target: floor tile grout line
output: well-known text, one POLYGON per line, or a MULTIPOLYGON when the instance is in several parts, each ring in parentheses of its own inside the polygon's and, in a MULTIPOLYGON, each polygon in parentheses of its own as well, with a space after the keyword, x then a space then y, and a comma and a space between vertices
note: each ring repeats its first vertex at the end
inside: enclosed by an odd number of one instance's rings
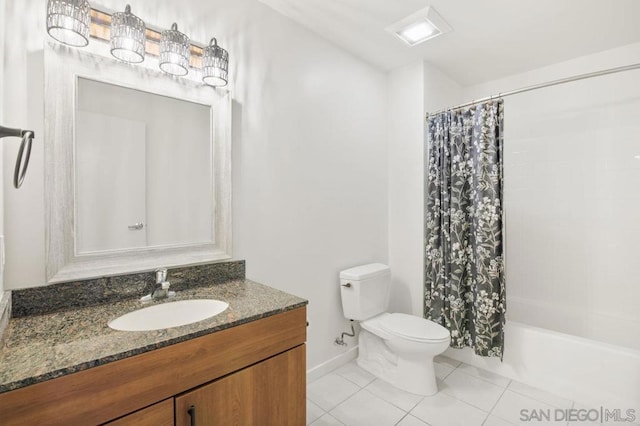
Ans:
POLYGON ((512 380, 507 378, 507 377, 494 373, 488 372, 497 376, 502 377, 508 380, 508 382, 506 386, 499 385, 491 381, 486 379, 464 371, 465 370, 460 370, 460 374, 461 373, 467 376, 473 377, 480 380, 484 381, 484 382, 492 384, 492 385, 506 389, 511 384, 512 380))
POLYGON ((425 424, 427 426, 431 426, 431 424, 410 414, 408 411, 405 416, 396 423, 395 426, 398 426, 406 417, 410 416, 417 419, 421 422, 425 424))
MULTIPOLYGON (((485 370, 492 374, 502 377, 510 381, 507 384, 504 388, 509 390, 520 395, 536 401, 542 403, 549 405, 555 408, 564 408, 562 407, 557 407, 553 405, 541 400, 522 393, 510 388, 511 384, 516 381, 507 377, 501 375, 487 370, 485 370)), ((569 401, 571 402, 573 407, 576 402, 569 398, 549 392, 543 389, 528 385, 526 383, 518 382, 523 384, 532 388, 569 401)), ((492 384, 496 386, 503 387, 484 378, 471 374, 461 369, 460 368, 460 372, 464 374, 484 381, 492 384)), ((452 372, 456 370, 463 365, 465 365, 464 362, 460 362, 445 378, 449 376, 452 372)), ((472 367, 474 367, 480 370, 484 370, 478 367, 476 367, 470 364, 466 364, 472 367)))
POLYGON ((446 374, 441 380, 442 381, 443 381, 453 373, 456 369, 457 368, 454 368, 446 374))
MULTIPOLYGON (((509 381, 504 388, 509 390, 520 395, 536 401, 541 403, 549 405, 555 408, 564 408, 562 407, 557 407, 553 405, 539 399, 540 398, 535 398, 510 388, 511 384, 516 381, 507 377, 488 371, 489 373, 494 374, 498 376, 503 377, 509 381)), ((521 383, 532 388, 566 400, 571 401, 572 405, 576 402, 568 398, 562 397, 564 396, 554 394, 543 389, 528 385, 525 383, 521 383)), ((464 374, 484 381, 492 384, 496 386, 503 387, 488 380, 469 373, 461 369, 460 372, 464 374)), ((459 366, 454 369, 454 371, 464 364, 461 362, 459 366)), ((450 373, 445 377, 447 377, 452 373, 450 373)), ((474 367, 479 369, 479 367, 474 367)))
MULTIPOLYGON (((507 419, 497 414, 493 413, 493 409, 492 408, 492 412, 488 415, 490 416, 492 415, 503 421, 507 422, 511 424, 514 424, 511 419, 507 419)), ((495 406, 493 407, 495 410, 495 406)), ((505 392, 506 394, 506 389, 505 392)), ((499 400, 498 401, 499 403, 499 400)))
POLYGON ((407 411, 404 416, 397 422, 393 425, 395 426, 399 425, 409 414, 407 411))
POLYGON ((479 407, 469 402, 463 400, 456 396, 446 392, 447 391, 440 391, 442 392, 446 395, 453 398, 457 400, 481 411, 485 413, 489 414, 491 413, 485 410, 487 409, 479 407))
MULTIPOLYGON (((330 415, 337 420, 338 420, 341 424, 346 425, 331 412, 335 410, 341 405, 342 405, 357 394, 365 390, 366 389, 362 388, 356 392, 340 403, 331 409, 331 411, 326 413, 330 415)), ((393 407, 398 409, 404 413, 403 419, 405 417, 410 413, 383 398, 367 390, 368 393, 372 396, 381 400, 385 402, 393 407)))
POLYGON ((490 412, 488 412, 484 409, 463 400, 455 396, 450 394, 443 391, 438 391, 438 393, 442 393, 447 396, 452 398, 464 404, 481 411, 489 416, 490 412))
MULTIPOLYGON (((330 413, 330 411, 331 411, 359 392, 363 390, 364 389, 359 387, 354 393, 350 394, 342 400, 328 410, 326 410, 317 403, 312 399, 308 397, 307 398, 321 409, 326 413, 330 413)), ((352 383, 354 382, 349 382, 352 383)))
MULTIPOLYGON (((322 416, 320 417, 325 417, 323 416, 327 415, 331 416, 334 420, 338 421, 340 425, 346 426, 343 422, 339 420, 334 416, 327 412, 322 416)), ((307 426, 311 426, 319 420, 321 419, 319 418, 315 420, 309 425, 307 426)))
MULTIPOLYGON (((352 383, 356 384, 358 386, 362 389, 366 387, 376 379, 374 375, 373 379, 369 381, 366 385, 362 386, 354 381, 345 376, 340 373, 337 372, 337 370, 351 363, 351 360, 349 363, 345 364, 342 366, 338 367, 327 374, 332 374, 332 373, 337 375, 352 383)), ((363 369, 356 364, 355 363, 355 367, 359 369, 363 369)), ((366 370, 361 370, 368 374, 372 374, 367 372, 366 371, 366 370)))
MULTIPOLYGON (((363 388, 361 388, 354 393, 350 395, 334 407, 333 407, 331 411, 335 410, 337 407, 345 403, 349 400, 354 397, 358 394, 363 391, 363 388)), ((336 416, 331 415, 334 417, 336 416)))
MULTIPOLYGON (((478 409, 491 415, 491 410, 487 412, 486 409, 477 406, 473 404, 463 400, 456 396, 451 394, 444 389, 439 389, 438 392, 439 394, 441 392, 459 401, 478 409)), ((493 409, 502 396, 506 391, 508 387, 503 387, 474 376, 463 372, 467 376, 476 378, 494 386, 502 389, 502 392, 499 398, 497 399, 492 408, 493 409)), ((444 382, 444 380, 441 381, 444 382)))
POLYGON ((308 423, 304 422, 308 425, 309 425, 317 420, 324 415, 328 413, 328 412, 324 410, 324 409, 307 397, 306 399, 321 410, 323 414, 318 417, 311 422, 312 423, 308 423))
MULTIPOLYGON (((408 415, 409 414, 423 401, 428 397, 426 396, 422 396, 422 398, 408 411, 408 415)), ((435 396, 435 393, 434 395, 431 396, 435 396)))
MULTIPOLYGON (((493 406, 489 412, 489 413, 483 422, 483 426, 492 414, 493 416, 493 411, 496 407, 506 392, 507 390, 507 388, 505 387, 502 393, 493 406)), ((506 419, 502 419, 501 417, 497 416, 495 416, 501 419, 506 421, 506 419)))
POLYGON ((473 374, 460 368, 460 372, 469 376, 471 376, 485 381, 501 387, 507 387, 512 381, 513 380, 500 374, 494 373, 488 370, 483 369, 478 367, 475 367, 470 365, 470 366, 475 368, 478 370, 485 371, 490 374, 499 377, 508 381, 507 385, 504 386, 496 383, 486 378, 479 375, 473 374))
POLYGON ((407 392, 397 388, 391 384, 383 380, 378 378, 370 383, 364 388, 363 388, 375 396, 381 399, 399 409, 409 414, 419 403, 423 401, 426 397, 421 395, 408 393, 420 397, 420 398, 415 404, 414 403, 408 411, 393 402, 389 400, 384 397, 377 394, 368 389, 376 380, 379 380, 388 385, 403 392, 407 392))
MULTIPOLYGON (((566 407, 558 407, 542 400, 523 393, 510 388, 511 383, 515 381, 512 379, 507 389, 508 390, 519 395, 533 400, 540 403, 548 405, 554 408, 558 408, 562 409, 566 407)), ((534 387, 530 386, 532 388, 549 394, 566 400, 570 402, 572 406, 575 405, 576 402, 568 398, 564 398, 563 396, 557 395, 539 388, 534 387)), ((528 387, 530 385, 524 384, 528 387)))
POLYGON ((325 413, 330 416, 334 419, 340 423, 340 425, 346 426, 347 425, 330 413, 325 413))
POLYGON ((316 418, 311 421, 310 423, 305 423, 308 425, 309 425, 315 422, 327 413, 326 411, 322 410, 322 414, 316 418))
POLYGON ((375 378, 366 384, 367 385, 362 386, 358 383, 339 373, 334 373, 336 374, 342 378, 356 385, 362 389, 363 389, 366 387, 375 380, 375 378))
MULTIPOLYGON (((335 372, 339 367, 337 369, 333 370, 334 373, 347 380, 359 386, 361 391, 362 390, 366 390, 375 396, 390 404, 395 407, 408 414, 411 411, 423 400, 424 400, 425 396, 421 396, 420 400, 413 405, 412 406, 408 411, 389 400, 381 396, 376 394, 370 390, 368 388, 378 379, 391 386, 395 388, 393 385, 379 378, 375 377, 369 382, 366 385, 362 386, 339 373, 335 373, 335 372)), ((453 370, 449 373, 449 374, 454 371, 453 370)), ((347 399, 351 397, 351 396, 347 398, 347 399)), ((352 396, 355 395, 354 393, 352 396)))
POLYGON ((438 363, 438 364, 446 366, 452 368, 452 371, 458 368, 458 367, 463 364, 461 362, 457 365, 456 366, 452 366, 452 365, 445 362, 441 362, 434 359, 434 363, 438 363))
MULTIPOLYGON (((331 408, 327 411, 326 411, 310 398, 308 396, 307 399, 319 408, 326 414, 331 414, 331 412, 351 398, 363 390, 365 390, 375 397, 376 397, 405 413, 405 416, 419 404, 425 397, 421 397, 419 401, 414 404, 408 411, 385 398, 374 393, 367 389, 370 385, 376 381, 376 377, 372 380, 363 387, 360 386, 360 385, 336 372, 339 367, 324 375, 326 376, 332 374, 333 374, 347 381, 356 385, 359 389, 355 393, 351 394, 331 408)), ((319 380, 325 376, 323 376, 317 379, 319 380)), ((386 382, 384 382, 392 386, 394 386, 386 382)))

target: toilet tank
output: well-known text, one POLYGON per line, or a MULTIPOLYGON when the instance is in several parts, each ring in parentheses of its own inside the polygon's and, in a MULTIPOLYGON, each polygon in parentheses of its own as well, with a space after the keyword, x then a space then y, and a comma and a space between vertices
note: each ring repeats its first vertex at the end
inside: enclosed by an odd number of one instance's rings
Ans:
POLYGON ((388 266, 380 263, 373 263, 344 270, 340 272, 341 296, 344 316, 348 319, 359 320, 365 320, 386 311, 388 306, 390 286, 390 270, 388 266))

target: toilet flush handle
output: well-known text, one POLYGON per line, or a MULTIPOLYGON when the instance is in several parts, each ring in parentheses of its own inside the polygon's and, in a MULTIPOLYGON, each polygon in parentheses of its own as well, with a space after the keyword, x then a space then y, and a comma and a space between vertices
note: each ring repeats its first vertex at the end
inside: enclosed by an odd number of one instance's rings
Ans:
POLYGON ((345 283, 347 284, 342 284, 343 287, 345 287, 349 288, 353 285, 350 283, 345 283))

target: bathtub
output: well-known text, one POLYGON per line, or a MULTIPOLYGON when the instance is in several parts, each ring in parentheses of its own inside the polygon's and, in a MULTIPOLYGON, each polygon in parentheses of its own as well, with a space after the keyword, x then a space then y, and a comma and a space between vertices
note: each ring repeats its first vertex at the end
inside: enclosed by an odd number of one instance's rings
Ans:
POLYGON ((504 361, 476 356, 470 348, 460 349, 449 348, 443 355, 559 395, 587 406, 625 406, 638 407, 640 400, 640 351, 535 327, 509 320, 505 327, 505 340, 504 361))

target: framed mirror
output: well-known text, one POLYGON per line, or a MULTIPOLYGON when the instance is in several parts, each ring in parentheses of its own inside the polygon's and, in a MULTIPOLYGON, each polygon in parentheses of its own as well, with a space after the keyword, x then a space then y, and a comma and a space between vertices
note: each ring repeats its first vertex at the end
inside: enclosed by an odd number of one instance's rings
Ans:
POLYGON ((50 44, 45 53, 45 187, 47 281, 51 283, 148 270, 154 268, 187 265, 231 258, 231 107, 229 92, 212 89, 191 81, 169 77, 152 69, 135 67, 106 58, 50 44))
POLYGON ((75 205, 74 242, 76 255, 133 250, 151 247, 167 247, 211 243, 215 240, 213 219, 212 140, 210 130, 213 118, 211 106, 168 97, 78 76, 76 82, 76 103, 74 111, 74 171, 75 205))

